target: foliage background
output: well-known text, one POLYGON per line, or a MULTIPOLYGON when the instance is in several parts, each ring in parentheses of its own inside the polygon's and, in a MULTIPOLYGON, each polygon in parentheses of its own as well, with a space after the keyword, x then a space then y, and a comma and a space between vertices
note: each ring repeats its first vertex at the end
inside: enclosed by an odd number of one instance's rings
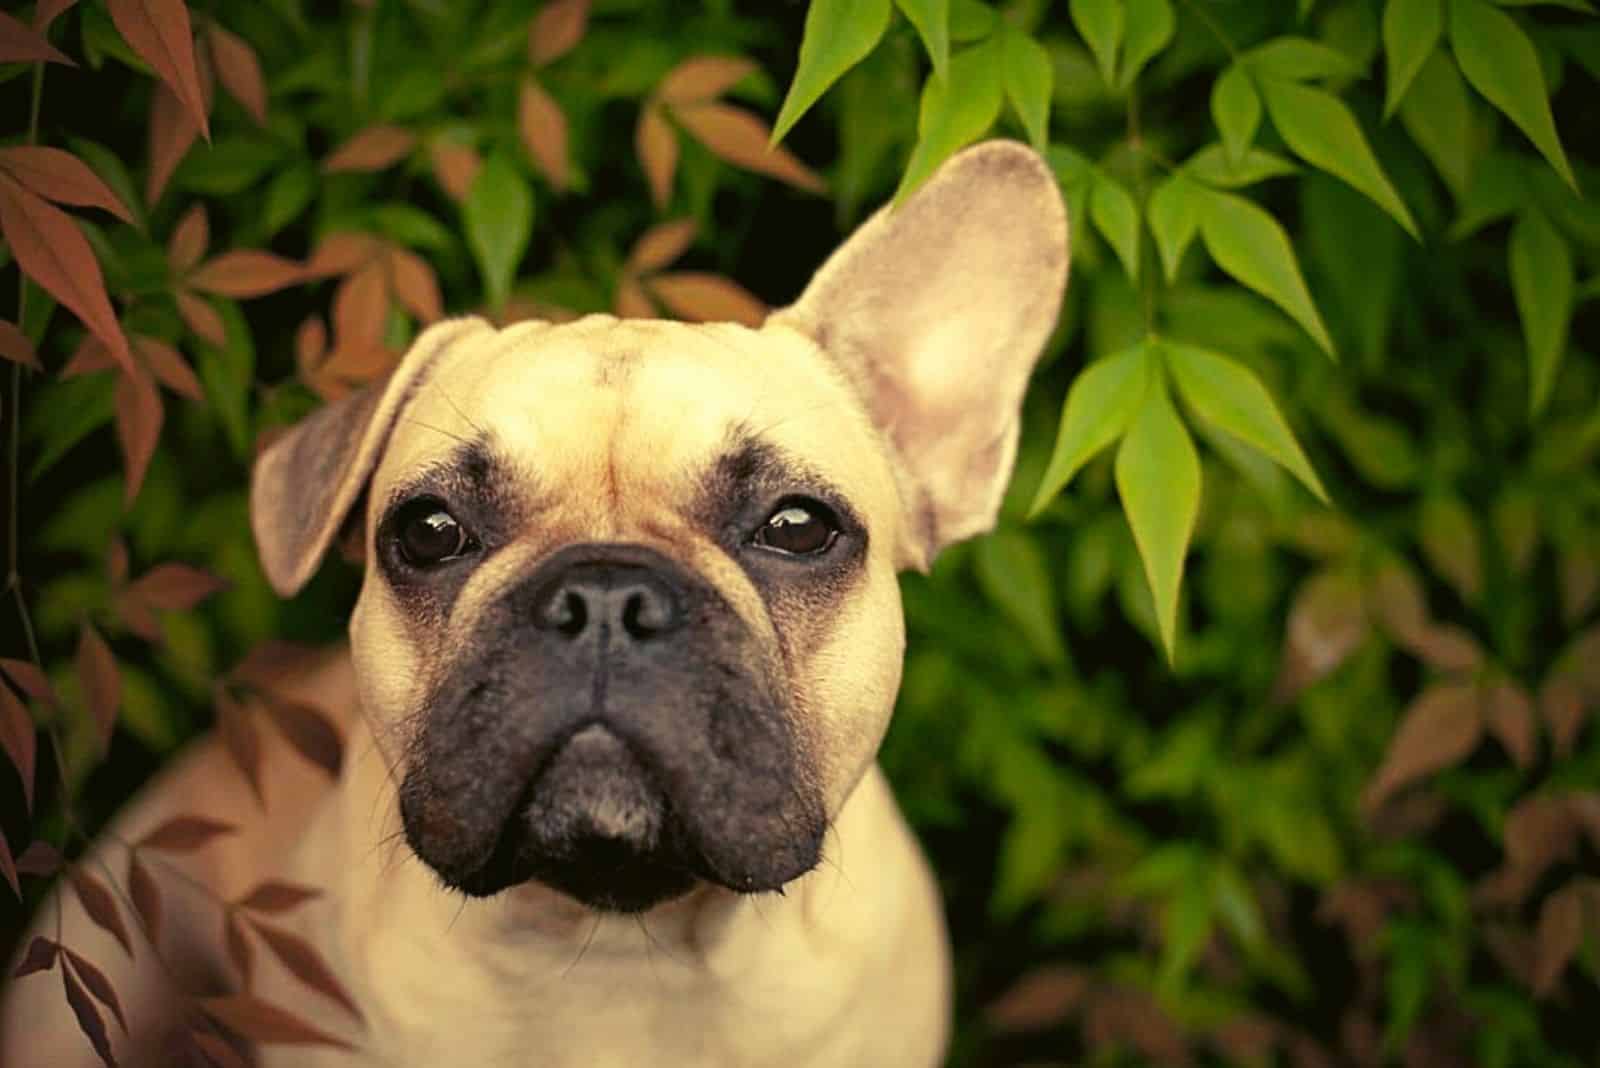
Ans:
MULTIPOLYGON (((1600 33, 1589 4, 1470 0, 818 1, 812 4, 387 0, 339 5, 44 0, 0 17, 0 291, 19 294, 0 326, 11 493, 0 741, 24 777, 0 771, 0 871, 23 900, 0 911, 0 946, 13 946, 58 869, 183 741, 216 721, 247 774, 255 732, 281 729, 313 760, 336 762, 315 712, 276 700, 260 674, 270 639, 335 640, 359 573, 332 562, 305 594, 280 604, 259 575, 244 516, 247 465, 261 436, 389 367, 419 323, 450 309, 512 318, 593 311, 750 319, 791 298, 848 228, 959 145, 994 132, 1045 146, 1070 204, 1075 257, 1066 311, 1030 394, 1022 454, 1002 528, 904 582, 911 637, 903 699, 882 758, 945 886, 959 969, 957 1063, 1584 1065, 1600 1060, 1600 732, 1587 722, 1600 697, 1600 365, 1594 356, 1600 213, 1595 204, 1600 33), (777 116, 785 151, 766 152, 767 116, 777 116), (64 149, 88 168, 23 149, 64 149)), ((141 843, 131 863, 181 863, 170 842, 141 843)), ((86 903, 107 877, 66 865, 86 903)), ((113 900, 111 921, 136 928, 149 917, 113 900)))

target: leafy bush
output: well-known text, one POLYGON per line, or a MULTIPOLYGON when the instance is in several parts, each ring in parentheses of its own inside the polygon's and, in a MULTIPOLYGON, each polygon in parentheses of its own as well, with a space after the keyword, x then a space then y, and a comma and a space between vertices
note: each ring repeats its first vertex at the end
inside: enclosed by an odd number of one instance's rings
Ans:
MULTIPOLYGON (((961 145, 994 132, 1027 138, 1048 155, 1070 206, 1075 266, 1062 324, 1030 391, 1023 448, 1002 527, 904 582, 911 637, 903 699, 882 758, 944 881, 958 961, 958 1062, 1574 1065, 1600 1058, 1600 734, 1586 723, 1600 699, 1600 424, 1593 310, 1600 288, 1595 122, 1600 33, 1587 0, 1298 0, 1298 4, 1175 0, 814 0, 809 10, 585 0, 321 5, 42 0, 0 20, 0 227, 19 302, 0 334, 8 384, 8 612, 22 623, 0 666, 0 742, 21 776, 2 775, 0 874, 31 906, 62 867, 93 917, 133 938, 102 876, 66 862, 179 743, 214 721, 247 774, 259 730, 277 730, 325 767, 339 758, 320 713, 273 694, 274 639, 335 640, 356 572, 334 564, 294 603, 277 602, 257 569, 244 515, 247 466, 259 437, 388 369, 419 325, 449 310, 557 318, 593 311, 752 321, 793 294, 841 233, 961 145), (788 148, 767 149, 769 113, 788 148)), ((130 847, 131 923, 150 924, 147 874, 221 829, 189 825, 130 847)), ((66 969, 90 1035, 106 1042, 94 963, 36 942, 23 965, 66 969)))

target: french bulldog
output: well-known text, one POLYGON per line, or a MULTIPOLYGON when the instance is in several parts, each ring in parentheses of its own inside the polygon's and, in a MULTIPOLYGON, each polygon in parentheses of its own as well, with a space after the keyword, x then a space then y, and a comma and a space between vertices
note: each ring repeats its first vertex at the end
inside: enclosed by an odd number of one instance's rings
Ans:
MULTIPOLYGON (((900 682, 905 637, 897 572, 928 567, 942 547, 993 526, 1014 459, 1023 391, 1057 317, 1069 263, 1067 223, 1053 174, 1030 148, 997 140, 958 153, 900 205, 879 210, 827 261, 799 299, 755 328, 590 316, 564 325, 450 319, 424 330, 389 378, 315 412, 265 449, 254 467, 250 516, 265 573, 279 594, 294 595, 342 533, 359 533, 367 564, 347 643, 293 682, 308 701, 340 712, 349 758, 331 790, 274 743, 263 753, 265 808, 256 804, 214 739, 191 748, 114 824, 113 842, 130 842, 176 812, 202 813, 240 827, 160 877, 169 901, 165 952, 125 955, 65 892, 41 912, 40 930, 52 936, 58 907, 65 941, 110 972, 131 1024, 111 1037, 124 1062, 159 1063, 175 971, 223 990, 229 973, 216 936, 218 908, 268 878, 321 888, 322 896, 274 920, 316 949, 354 1005, 351 1012, 258 952, 251 992, 338 1042, 262 1043, 254 1055, 262 1066, 929 1066, 941 1061, 949 1035, 950 961, 937 887, 875 761, 900 682)), ((10 983, 0 1060, 8 1066, 97 1064, 54 982, 10 983)), ((111 841, 90 858, 120 864, 111 841)))

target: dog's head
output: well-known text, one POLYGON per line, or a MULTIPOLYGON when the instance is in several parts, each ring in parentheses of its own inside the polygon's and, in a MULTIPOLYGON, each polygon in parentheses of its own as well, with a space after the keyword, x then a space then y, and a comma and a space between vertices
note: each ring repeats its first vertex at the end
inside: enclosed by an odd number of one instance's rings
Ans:
POLYGON ((449 885, 479 896, 534 878, 601 909, 640 910, 708 881, 742 893, 778 889, 816 864, 825 830, 872 760, 895 701, 904 644, 896 571, 926 566, 942 546, 991 526, 1013 461, 1024 385, 1055 320, 1069 260, 1065 218, 1052 175, 1029 149, 998 141, 960 153, 900 208, 875 215, 825 265, 796 304, 771 316, 761 329, 591 317, 563 326, 529 322, 498 331, 479 320, 446 321, 424 332, 389 379, 315 413, 263 452, 254 474, 252 520, 267 576, 284 595, 301 588, 346 522, 363 519, 368 568, 350 630, 364 713, 399 780, 399 805, 409 845, 449 885))

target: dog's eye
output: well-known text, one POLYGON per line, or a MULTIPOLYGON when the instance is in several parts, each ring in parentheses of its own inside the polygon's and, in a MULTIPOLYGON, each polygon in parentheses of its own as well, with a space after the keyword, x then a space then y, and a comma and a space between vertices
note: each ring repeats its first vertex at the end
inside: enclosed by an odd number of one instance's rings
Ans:
POLYGON ((395 530, 401 552, 408 563, 417 567, 430 566, 461 555, 471 548, 471 539, 465 529, 439 502, 431 500, 418 500, 406 505, 399 516, 395 530))
POLYGON ((756 546, 789 555, 806 556, 819 554, 831 547, 838 535, 839 529, 830 511, 817 501, 789 501, 779 506, 755 533, 753 541, 756 546))

